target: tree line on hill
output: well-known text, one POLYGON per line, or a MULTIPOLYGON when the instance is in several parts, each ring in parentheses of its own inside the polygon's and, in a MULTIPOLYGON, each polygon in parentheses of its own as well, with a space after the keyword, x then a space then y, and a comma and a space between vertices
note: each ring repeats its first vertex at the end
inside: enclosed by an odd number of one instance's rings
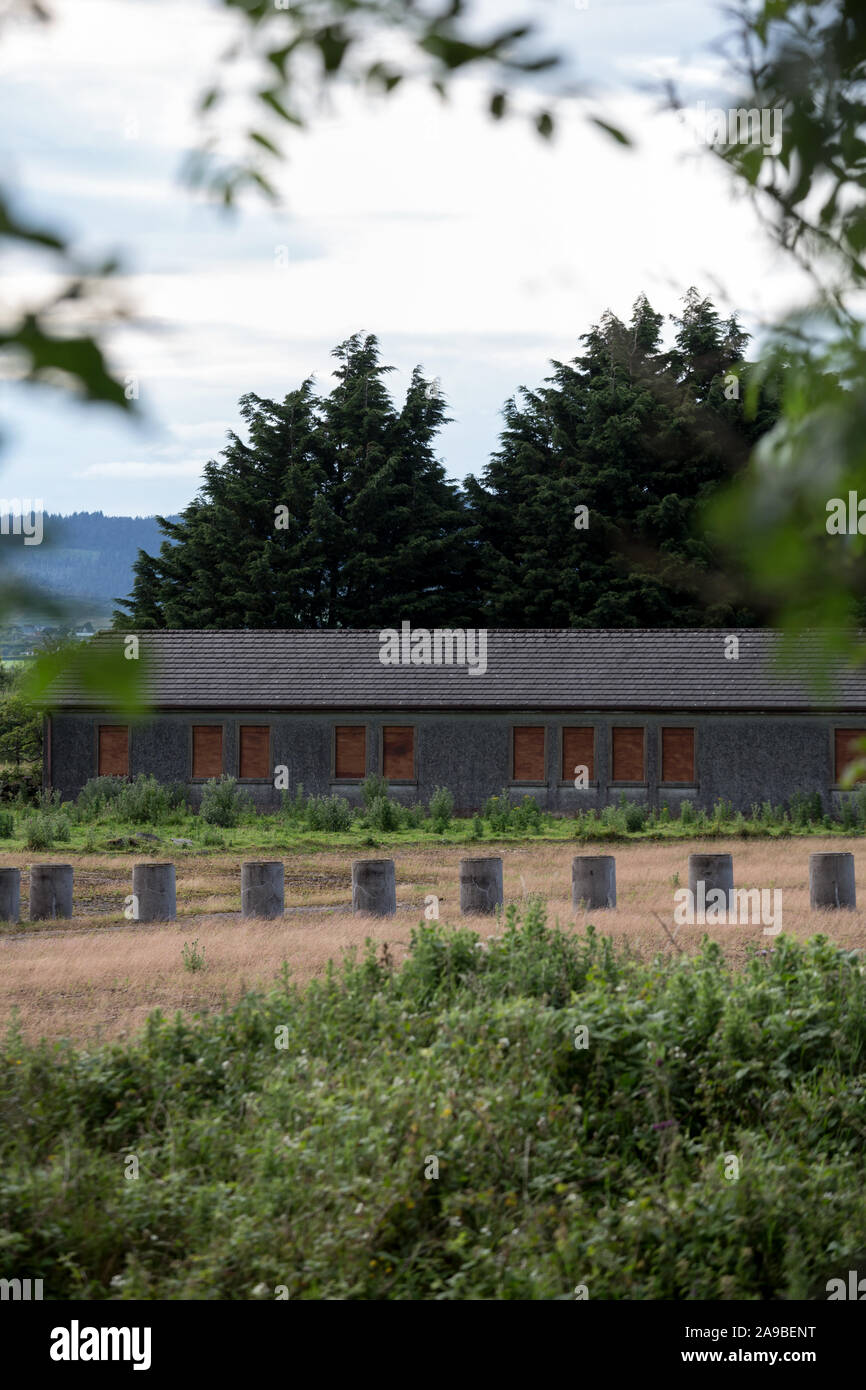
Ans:
POLYGON ((780 380, 757 377, 744 355, 749 338, 734 316, 723 320, 711 300, 692 289, 685 297, 670 349, 663 346, 663 316, 640 294, 626 324, 609 311, 582 338, 574 361, 552 363, 553 373, 536 389, 521 388, 506 404, 500 443, 479 477, 470 474, 461 486, 449 479, 435 451, 436 436, 449 418, 444 396, 416 367, 401 406, 391 399, 376 337, 356 334, 334 350, 336 386, 322 397, 309 378, 278 402, 249 392, 239 401, 248 439, 232 433, 220 460, 206 463, 201 491, 177 519, 157 518, 164 538, 157 554, 139 551, 131 594, 113 616, 118 628, 386 627, 407 619, 422 626, 562 627, 760 626, 761 606, 723 574, 723 562, 701 520, 701 508, 744 467, 755 442, 775 424, 780 380))

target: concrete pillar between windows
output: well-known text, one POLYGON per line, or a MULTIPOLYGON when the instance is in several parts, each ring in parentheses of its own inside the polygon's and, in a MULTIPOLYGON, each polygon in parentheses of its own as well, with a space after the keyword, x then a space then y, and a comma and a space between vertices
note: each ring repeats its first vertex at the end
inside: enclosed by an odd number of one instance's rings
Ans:
POLYGON ((503 863, 501 857, 463 858, 459 865, 460 911, 464 914, 493 914, 504 904, 503 882, 503 863))
POLYGON ((71 918, 73 911, 73 869, 71 865, 61 864, 39 864, 30 866, 30 899, 29 912, 30 920, 42 920, 58 918, 71 918))
POLYGON ((132 883, 134 919, 140 922, 176 920, 176 895, 175 866, 171 863, 144 863, 133 866, 132 883))
POLYGON ((574 858, 572 864, 572 905, 575 910, 592 910, 616 908, 616 862, 614 856, 606 855, 580 856, 574 858))
POLYGON ((352 861, 352 913, 376 916, 390 916, 396 912, 396 875, 394 861, 390 859, 352 861))
POLYGON ((831 909, 854 909, 856 905, 855 867, 853 854, 848 852, 810 854, 809 865, 810 904, 812 910, 831 909))
POLYGON ((20 918, 20 870, 16 868, 0 868, 0 920, 5 921, 18 922, 20 918))
POLYGON ((280 918, 284 912, 284 866, 282 861, 244 862, 241 869, 241 912, 243 917, 280 918))

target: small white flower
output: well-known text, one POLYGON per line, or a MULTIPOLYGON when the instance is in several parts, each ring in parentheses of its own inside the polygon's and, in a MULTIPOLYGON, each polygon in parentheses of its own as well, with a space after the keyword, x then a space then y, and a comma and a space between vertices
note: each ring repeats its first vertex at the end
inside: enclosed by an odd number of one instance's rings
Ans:
POLYGON ((498 1040, 498 1046, 501 1048, 508 1048, 510 1045, 509 1039, 507 1037, 503 1037, 498 1040))

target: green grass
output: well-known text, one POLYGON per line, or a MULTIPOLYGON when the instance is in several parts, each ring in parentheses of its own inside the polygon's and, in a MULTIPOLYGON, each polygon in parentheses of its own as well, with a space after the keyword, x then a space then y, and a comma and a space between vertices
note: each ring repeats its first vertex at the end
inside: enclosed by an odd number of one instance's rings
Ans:
POLYGON ((825 811, 820 795, 794 794, 787 805, 755 804, 747 816, 720 800, 710 811, 697 810, 685 801, 675 818, 665 803, 657 810, 628 802, 624 795, 606 808, 557 816, 542 811, 533 797, 505 790, 487 800, 481 814, 458 819, 452 815, 453 799, 445 789, 437 789, 429 805, 404 806, 387 795, 387 784, 374 777, 363 785, 364 805, 353 808, 340 796, 305 796, 301 787, 292 798, 283 792, 281 808, 273 813, 257 814, 249 796, 231 777, 207 783, 199 813, 191 813, 183 784, 161 785, 154 777, 141 775, 132 781, 107 777, 91 779, 74 803, 60 803, 59 794, 40 796, 38 809, 9 803, 16 812, 11 835, 7 824, 0 827, 4 849, 48 849, 58 841, 71 853, 147 851, 147 842, 111 845, 141 834, 159 835, 163 846, 153 845, 154 852, 183 852, 183 847, 170 845, 171 837, 193 840, 190 852, 266 850, 309 850, 321 847, 377 848, 432 844, 525 843, 535 841, 609 842, 773 838, 801 835, 850 837, 866 834, 866 787, 857 792, 835 817, 825 811))
POLYGON ((371 947, 301 992, 285 978, 267 995, 247 994, 233 1010, 189 1022, 153 1016, 140 1040, 80 1053, 61 1046, 28 1047, 12 1031, 0 1050, 0 1206, 5 1266, 44 1279, 49 1298, 571 1299, 580 1285, 595 1299, 802 1298, 848 1255, 866 1248, 863 1128, 866 980, 858 960, 820 937, 804 946, 784 938, 733 973, 710 943, 698 957, 639 963, 590 932, 579 938, 550 929, 536 903, 521 922, 511 910, 502 935, 484 948, 474 934, 429 923, 414 931, 410 958, 400 970, 371 947))

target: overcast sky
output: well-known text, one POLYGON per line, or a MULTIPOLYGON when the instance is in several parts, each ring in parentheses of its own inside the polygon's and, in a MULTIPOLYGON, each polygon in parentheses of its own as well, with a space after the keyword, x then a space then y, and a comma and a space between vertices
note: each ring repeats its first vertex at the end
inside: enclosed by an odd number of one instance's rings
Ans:
MULTIPOLYGON (((290 158, 277 177, 285 205, 277 214, 252 197, 229 219, 180 188, 177 170, 198 133, 192 110, 237 22, 208 0, 51 0, 52 26, 5 28, 0 36, 0 179, 14 190, 21 209, 63 229, 83 250, 123 254, 123 295, 139 322, 110 336, 112 365, 139 380, 143 424, 129 423, 107 408, 78 406, 47 389, 3 388, 0 490, 6 498, 41 497, 46 511, 98 510, 116 514, 176 512, 195 495, 203 463, 219 454, 243 392, 280 397, 311 373, 328 388, 332 347, 360 328, 378 336, 399 397, 415 364, 440 381, 454 419, 441 435, 441 456, 453 478, 480 472, 497 440, 502 402, 522 384, 538 385, 553 358, 573 358, 580 334, 608 307, 624 317, 641 289, 667 315, 693 282, 753 330, 799 300, 804 286, 768 243, 749 204, 735 197, 732 183, 680 117, 660 111, 646 84, 673 76, 689 104, 728 105, 724 68, 713 46, 725 26, 720 4, 690 0, 502 0, 482 7, 494 26, 513 14, 531 14, 569 56, 571 72, 594 88, 594 107, 630 131, 638 147, 627 152, 586 122, 578 102, 564 107, 564 124, 550 145, 516 122, 495 125, 483 114, 482 87, 467 81, 447 107, 418 89, 377 101, 343 93, 310 133, 288 136, 290 158)), ((0 277, 0 307, 33 301, 46 286, 37 263, 7 256, 0 277)))

